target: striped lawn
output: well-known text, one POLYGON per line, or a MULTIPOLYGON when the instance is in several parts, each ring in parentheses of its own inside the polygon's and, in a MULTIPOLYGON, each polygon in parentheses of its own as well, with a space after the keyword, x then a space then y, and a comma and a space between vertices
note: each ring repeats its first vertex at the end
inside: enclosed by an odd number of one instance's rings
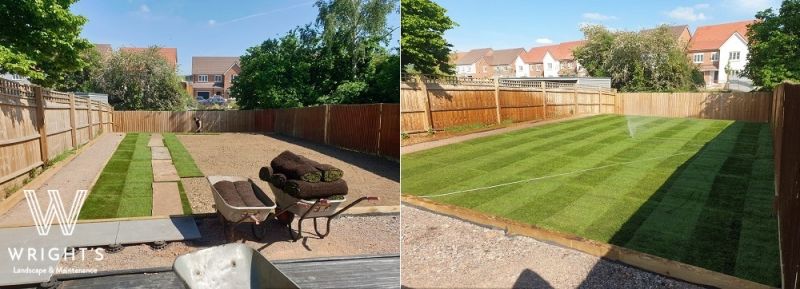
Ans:
POLYGON ((435 201, 461 206, 543 227, 625 247, 770 285, 780 286, 777 223, 772 213, 773 181, 773 164, 771 134, 767 124, 711 120, 608 115, 566 121, 463 142, 403 156, 401 164, 403 194, 426 196, 435 201))

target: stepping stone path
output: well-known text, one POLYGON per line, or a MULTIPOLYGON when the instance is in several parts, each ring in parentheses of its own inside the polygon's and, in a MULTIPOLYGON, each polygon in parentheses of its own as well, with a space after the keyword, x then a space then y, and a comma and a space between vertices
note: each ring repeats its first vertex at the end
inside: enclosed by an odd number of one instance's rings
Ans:
POLYGON ((180 182, 180 178, 172 162, 171 156, 168 149, 164 146, 161 134, 152 134, 148 145, 151 149, 152 161, 151 159, 154 181, 152 185, 153 193, 153 197, 152 216, 182 215, 183 211, 178 186, 178 182, 180 182))

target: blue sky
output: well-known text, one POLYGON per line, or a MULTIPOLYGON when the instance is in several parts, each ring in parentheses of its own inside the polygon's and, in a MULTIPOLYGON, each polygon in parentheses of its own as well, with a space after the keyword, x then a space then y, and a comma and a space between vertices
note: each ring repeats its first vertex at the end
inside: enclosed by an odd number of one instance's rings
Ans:
MULTIPOLYGON (((176 47, 178 51, 179 70, 183 75, 191 72, 191 56, 238 56, 244 54, 247 48, 257 45, 269 38, 279 37, 292 28, 312 22, 316 19, 317 9, 313 5, 315 1, 303 0, 233 1, 178 0, 174 1, 115 0, 81 0, 70 8, 73 12, 87 17, 89 21, 84 27, 82 36, 94 43, 109 43, 116 49, 121 46, 134 47, 147 47, 153 45, 176 47)), ((395 27, 399 26, 399 15, 394 14, 389 18, 390 26, 395 27)), ((398 28, 390 46, 398 47, 399 32, 398 28)))
POLYGON ((653 27, 662 24, 689 24, 692 34, 697 26, 753 19, 756 12, 768 7, 780 8, 780 0, 726 0, 690 1, 686 0, 668 1, 634 0, 609 1, 589 0, 546 1, 512 0, 433 0, 447 10, 448 16, 460 25, 446 32, 445 37, 457 51, 466 51, 470 49, 489 47, 497 49, 522 47, 526 49, 547 44, 580 39, 584 37, 578 28, 584 23, 601 24, 614 29, 627 30, 636 30, 653 27))

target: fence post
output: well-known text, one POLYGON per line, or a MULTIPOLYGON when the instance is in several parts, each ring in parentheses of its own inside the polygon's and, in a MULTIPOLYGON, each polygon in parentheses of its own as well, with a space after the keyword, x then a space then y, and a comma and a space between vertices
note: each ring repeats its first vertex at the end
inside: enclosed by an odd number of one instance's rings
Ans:
POLYGON ((494 80, 494 85, 495 89, 494 94, 495 98, 496 112, 497 124, 501 124, 502 123, 501 116, 501 110, 499 92, 499 77, 495 77, 494 80))
POLYGON ((431 109, 430 100, 427 88, 427 84, 423 80, 421 76, 416 76, 417 82, 420 86, 424 99, 425 128, 426 132, 432 132, 434 129, 432 121, 432 114, 431 109))
POLYGON ((540 82, 543 93, 543 120, 547 120, 548 119, 547 112, 547 90, 545 81, 542 81, 540 82))
POLYGON ((329 140, 329 136, 328 134, 329 130, 330 110, 330 104, 326 104, 325 107, 324 126, 324 143, 326 144, 330 144, 329 140))
POLYGON ((602 113, 602 103, 601 98, 602 100, 601 88, 599 87, 597 87, 597 97, 598 95, 597 101, 598 105, 598 109, 597 114, 602 113))
POLYGON ((573 115, 577 115, 578 113, 578 107, 577 84, 573 86, 574 105, 574 110, 573 115))
POLYGON ((78 147, 77 138, 77 132, 75 120, 76 115, 75 106, 75 95, 71 93, 69 94, 70 108, 69 115, 70 119, 71 133, 72 148, 76 148, 78 147))
POLYGON ((37 118, 38 132, 40 136, 40 150, 41 160, 45 165, 49 162, 47 138, 45 110, 45 100, 43 94, 42 87, 38 86, 33 86, 33 90, 37 105, 36 108, 37 114, 37 118))
POLYGON ((378 129, 376 150, 376 155, 382 155, 381 152, 381 148, 380 143, 381 145, 381 139, 383 112, 383 103, 379 103, 379 110, 378 129))
POLYGON ((88 124, 88 134, 89 140, 93 139, 94 137, 93 133, 92 114, 92 110, 91 99, 86 97, 85 101, 87 106, 88 124))

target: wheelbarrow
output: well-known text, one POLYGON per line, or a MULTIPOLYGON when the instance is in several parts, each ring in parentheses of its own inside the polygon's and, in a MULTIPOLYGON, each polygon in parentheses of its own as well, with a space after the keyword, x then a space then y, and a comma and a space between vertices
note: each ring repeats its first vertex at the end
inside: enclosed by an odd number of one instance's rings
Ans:
POLYGON ((251 231, 256 238, 261 239, 265 236, 267 228, 265 221, 275 217, 276 204, 250 179, 245 177, 231 176, 208 176, 207 178, 210 184, 215 203, 214 206, 221 221, 227 240, 230 241, 234 238, 234 230, 236 226, 242 223, 251 223, 251 231), (214 185, 221 181, 228 181, 233 182, 242 181, 246 181, 250 183, 256 196, 265 206, 261 207, 244 207, 234 206, 228 203, 215 188, 214 185))
POLYGON ((287 225, 291 238, 295 241, 299 240, 302 236, 302 224, 305 219, 313 219, 315 233, 321 239, 325 238, 330 232, 330 228, 331 220, 335 218, 352 207, 363 201, 376 201, 380 198, 367 196, 361 197, 338 211, 336 209, 347 200, 343 195, 338 199, 325 198, 311 199, 303 199, 297 198, 287 193, 283 190, 270 183, 268 184, 275 195, 277 204, 275 216, 279 221, 287 225), (326 219, 324 234, 320 232, 317 219, 323 218, 326 219), (298 216, 298 223, 297 234, 295 234, 291 224, 296 216, 298 216))
POLYGON ((284 274, 262 255, 253 249, 243 244, 233 243, 200 250, 182 255, 176 258, 172 268, 183 282, 185 286, 191 289, 218 288, 268 288, 299 288, 299 286, 284 274))

